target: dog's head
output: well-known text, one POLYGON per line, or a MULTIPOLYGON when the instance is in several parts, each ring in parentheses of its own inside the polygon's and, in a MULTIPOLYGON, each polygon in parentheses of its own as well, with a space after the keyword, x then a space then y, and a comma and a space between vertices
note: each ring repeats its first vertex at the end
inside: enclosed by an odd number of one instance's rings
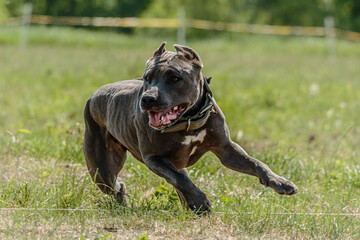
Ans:
POLYGON ((148 60, 146 64, 146 68, 143 76, 144 84, 144 90, 139 103, 141 110, 149 115, 149 125, 155 129, 160 130, 173 124, 193 106, 199 98, 203 84, 203 78, 201 72, 203 65, 199 56, 194 50, 188 47, 179 45, 174 45, 176 52, 166 51, 165 47, 166 43, 164 41, 154 53, 153 57, 148 60))

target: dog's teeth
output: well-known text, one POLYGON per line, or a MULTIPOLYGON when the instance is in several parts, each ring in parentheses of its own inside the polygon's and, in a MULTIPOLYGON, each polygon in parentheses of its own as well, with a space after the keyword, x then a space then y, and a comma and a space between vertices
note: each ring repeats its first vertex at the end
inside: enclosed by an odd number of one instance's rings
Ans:
POLYGON ((175 106, 173 109, 175 112, 178 108, 178 106, 175 106))
POLYGON ((161 116, 160 120, 163 121, 164 120, 164 116, 161 116))

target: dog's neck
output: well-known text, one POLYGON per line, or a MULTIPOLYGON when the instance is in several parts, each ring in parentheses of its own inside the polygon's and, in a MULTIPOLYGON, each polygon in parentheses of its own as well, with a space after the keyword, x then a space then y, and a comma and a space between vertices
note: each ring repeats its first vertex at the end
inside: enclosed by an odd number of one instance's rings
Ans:
POLYGON ((208 90, 206 89, 209 89, 204 86, 208 83, 205 81, 207 81, 205 77, 201 74, 200 87, 200 93, 198 99, 192 107, 185 113, 184 117, 193 116, 200 112, 204 106, 207 97, 206 94, 208 90))

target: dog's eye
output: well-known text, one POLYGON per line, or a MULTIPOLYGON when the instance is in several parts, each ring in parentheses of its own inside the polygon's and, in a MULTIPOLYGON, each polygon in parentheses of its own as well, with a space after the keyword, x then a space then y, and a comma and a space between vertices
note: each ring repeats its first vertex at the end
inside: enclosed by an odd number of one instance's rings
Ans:
POLYGON ((171 79, 173 82, 177 82, 177 81, 181 80, 181 78, 176 76, 172 76, 171 79))

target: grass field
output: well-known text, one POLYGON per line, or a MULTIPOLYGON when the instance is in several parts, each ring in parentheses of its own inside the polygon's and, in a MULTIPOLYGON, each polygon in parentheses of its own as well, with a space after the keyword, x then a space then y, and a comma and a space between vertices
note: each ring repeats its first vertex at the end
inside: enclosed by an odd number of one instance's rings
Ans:
POLYGON ((244 147, 250 154, 266 163, 277 173, 293 181, 299 188, 298 194, 291 196, 280 196, 271 189, 262 187, 256 178, 231 171, 220 164, 214 155, 206 154, 190 171, 191 178, 208 196, 213 206, 213 213, 208 216, 198 217, 191 213, 183 212, 174 189, 129 155, 121 174, 127 185, 129 207, 124 207, 115 203, 112 198, 101 193, 89 178, 82 152, 82 138, 84 130, 82 111, 87 98, 103 84, 142 76, 146 61, 161 41, 168 40, 168 50, 172 50, 173 39, 146 38, 59 28, 30 28, 28 49, 20 51, 17 44, 19 28, 0 28, 0 239, 228 239, 360 239, 360 44, 346 41, 337 41, 337 57, 329 60, 325 38, 293 38, 267 37, 251 35, 191 41, 186 43, 197 51, 203 59, 205 76, 214 76, 211 84, 216 100, 224 112, 234 140, 244 147))

